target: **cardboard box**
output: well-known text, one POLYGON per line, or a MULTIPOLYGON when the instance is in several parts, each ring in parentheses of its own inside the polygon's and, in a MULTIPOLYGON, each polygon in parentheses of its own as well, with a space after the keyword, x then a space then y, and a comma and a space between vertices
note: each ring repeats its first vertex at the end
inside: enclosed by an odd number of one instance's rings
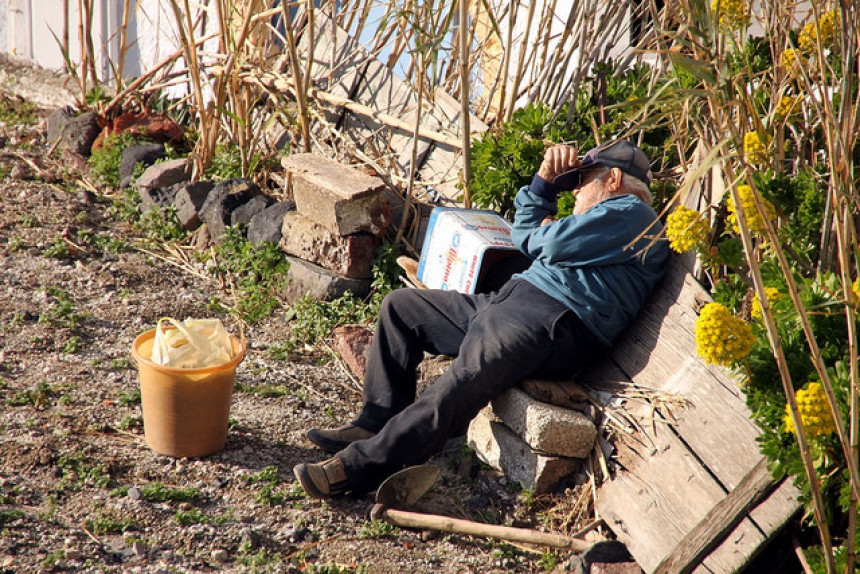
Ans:
POLYGON ((528 267, 529 259, 515 247, 511 238, 511 224, 494 211, 441 207, 436 207, 431 214, 420 258, 417 277, 426 287, 445 290, 453 290, 467 294, 488 292, 498 289, 511 275, 528 267))

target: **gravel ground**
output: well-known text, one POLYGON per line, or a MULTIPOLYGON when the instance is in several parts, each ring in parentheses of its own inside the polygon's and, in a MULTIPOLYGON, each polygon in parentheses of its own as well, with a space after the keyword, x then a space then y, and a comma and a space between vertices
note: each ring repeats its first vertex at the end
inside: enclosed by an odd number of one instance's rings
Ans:
MULTIPOLYGON (((81 570, 135 572, 240 571, 311 572, 527 572, 551 570, 553 561, 563 565, 570 554, 517 547, 471 537, 394 529, 366 521, 373 494, 321 502, 306 498, 291 474, 295 463, 326 458, 303 437, 307 427, 331 425, 354 416, 360 396, 356 383, 327 348, 305 349, 286 360, 272 359, 266 350, 291 336, 283 310, 246 329, 248 355, 238 369, 227 443, 220 453, 197 459, 176 459, 157 454, 147 446, 143 436, 138 374, 129 354, 134 337, 163 317, 213 317, 206 305, 212 296, 226 297, 201 263, 194 269, 175 266, 155 252, 141 251, 138 233, 126 223, 110 216, 107 192, 82 186, 67 160, 45 160, 44 122, 31 126, 4 126, 0 154, 0 509, 0 572, 81 570), (118 253, 103 247, 108 240, 130 247, 118 253), (267 385, 281 386, 281 393, 267 393, 267 385)), ((423 511, 541 529, 575 495, 528 498, 502 477, 479 464, 472 453, 453 441, 449 450, 431 461, 444 469, 439 480, 416 508, 423 511)), ((443 365, 430 361, 424 371, 425 383, 443 365)), ((226 315, 220 317, 233 333, 239 326, 226 315)))

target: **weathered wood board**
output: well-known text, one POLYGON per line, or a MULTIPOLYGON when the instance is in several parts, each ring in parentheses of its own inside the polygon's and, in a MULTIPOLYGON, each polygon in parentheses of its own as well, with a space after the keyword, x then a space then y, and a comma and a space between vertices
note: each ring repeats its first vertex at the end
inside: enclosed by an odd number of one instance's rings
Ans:
MULTIPOLYGON (((625 466, 599 488, 596 505, 597 511, 646 572, 655 572, 666 558, 677 556, 681 540, 687 546, 695 530, 708 530, 702 520, 719 514, 728 504, 738 505, 737 496, 728 496, 750 476, 761 473, 762 458, 756 441, 759 431, 751 420, 742 393, 727 371, 704 363, 696 354, 693 334, 698 307, 711 300, 676 257, 671 264, 669 274, 634 325, 617 342, 609 358, 578 377, 586 384, 615 386, 629 384, 648 388, 653 396, 678 397, 684 404, 628 400, 623 407, 626 415, 639 422, 638 439, 619 444, 619 458, 625 466)), ((726 527, 727 533, 711 552, 706 552, 688 571, 707 573, 737 572, 742 569, 764 544, 799 508, 796 489, 785 480, 726 527)))

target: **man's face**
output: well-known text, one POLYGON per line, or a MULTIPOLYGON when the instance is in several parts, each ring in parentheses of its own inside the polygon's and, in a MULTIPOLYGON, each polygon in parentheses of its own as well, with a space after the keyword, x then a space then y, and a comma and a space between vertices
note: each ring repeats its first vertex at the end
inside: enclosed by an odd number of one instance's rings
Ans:
POLYGON ((576 198, 573 214, 578 215, 584 213, 594 205, 605 198, 606 194, 604 183, 598 176, 601 170, 595 169, 589 169, 581 174, 580 184, 574 191, 576 198))

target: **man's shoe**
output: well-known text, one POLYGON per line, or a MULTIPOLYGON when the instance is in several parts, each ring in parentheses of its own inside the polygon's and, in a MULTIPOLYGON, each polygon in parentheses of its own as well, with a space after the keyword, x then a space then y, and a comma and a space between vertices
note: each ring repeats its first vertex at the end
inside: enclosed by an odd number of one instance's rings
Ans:
POLYGON ((302 463, 294 467, 293 471, 308 496, 315 498, 326 498, 343 494, 350 489, 349 482, 342 464, 336 456, 319 463, 302 463))
POLYGON ((337 429, 310 429, 306 435, 310 441, 327 452, 333 454, 339 452, 355 441, 366 439, 375 436, 376 433, 366 430, 353 424, 349 424, 337 429))

